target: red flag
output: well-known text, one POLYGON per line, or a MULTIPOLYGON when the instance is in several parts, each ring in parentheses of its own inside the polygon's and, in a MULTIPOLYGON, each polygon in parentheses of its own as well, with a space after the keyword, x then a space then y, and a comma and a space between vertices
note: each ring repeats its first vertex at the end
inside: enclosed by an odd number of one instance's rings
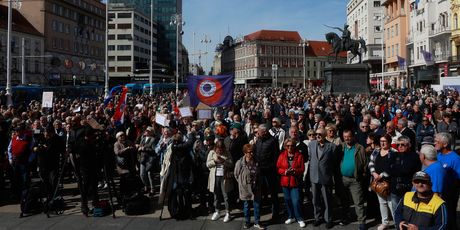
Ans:
POLYGON ((127 94, 128 88, 127 88, 123 86, 121 95, 116 106, 114 116, 113 114, 113 119, 116 125, 120 125, 123 124, 124 120, 124 115, 126 104, 127 94))

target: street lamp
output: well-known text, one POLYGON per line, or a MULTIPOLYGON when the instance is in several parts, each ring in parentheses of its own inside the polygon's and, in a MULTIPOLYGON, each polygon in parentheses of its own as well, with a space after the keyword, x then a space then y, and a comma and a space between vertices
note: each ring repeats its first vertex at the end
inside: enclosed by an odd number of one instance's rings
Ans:
MULTIPOLYGON (((201 43, 205 43, 205 51, 207 54, 207 48, 209 43, 211 43, 211 40, 209 36, 205 34, 203 40, 202 38, 201 43)), ((205 62, 206 68, 208 64, 208 62, 207 55, 206 53, 205 62)), ((206 76, 206 73, 205 74, 206 76)))
POLYGON ((149 75, 149 80, 150 88, 149 95, 152 96, 153 94, 153 90, 152 86, 153 82, 153 9, 154 11, 153 4, 153 0, 151 0, 151 5, 150 24, 150 35, 151 33, 150 40, 150 55, 149 70, 150 68, 149 75))
POLYGON ((385 16, 383 12, 383 8, 380 16, 374 16, 374 19, 378 21, 380 21, 381 41, 381 77, 380 90, 384 91, 384 69, 385 60, 384 37, 384 33, 385 35, 384 28, 384 20, 388 18, 388 16, 385 16))
POLYGON ((302 47, 303 63, 303 89, 306 89, 306 58, 305 47, 309 45, 307 40, 306 39, 302 39, 300 44, 298 45, 302 47))
POLYGON ((185 22, 183 22, 183 19, 181 14, 174 14, 176 15, 172 15, 170 23, 171 26, 176 25, 176 97, 179 91, 178 87, 179 79, 179 36, 183 34, 183 32, 180 27, 185 25, 185 22))
POLYGON ((109 24, 109 0, 106 0, 106 16, 105 14, 106 19, 106 23, 105 40, 105 87, 104 91, 105 93, 105 97, 108 97, 109 91, 109 73, 108 50, 108 41, 109 41, 108 37, 109 29, 108 30, 109 24))

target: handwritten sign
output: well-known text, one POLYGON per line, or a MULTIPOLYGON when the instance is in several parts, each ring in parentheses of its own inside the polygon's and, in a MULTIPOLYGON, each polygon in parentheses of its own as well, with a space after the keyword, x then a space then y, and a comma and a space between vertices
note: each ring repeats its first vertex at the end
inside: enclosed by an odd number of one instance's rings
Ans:
POLYGON ((191 112, 191 111, 190 107, 180 107, 179 110, 182 117, 191 117, 194 115, 191 112))
POLYGON ((52 108, 53 106, 53 92, 43 92, 42 101, 42 108, 52 108))
POLYGON ((202 120, 207 119, 211 119, 212 117, 212 110, 198 110, 198 119, 202 120))
POLYGON ((160 114, 156 114, 155 118, 155 122, 160 125, 163 126, 168 126, 168 123, 166 115, 160 114))

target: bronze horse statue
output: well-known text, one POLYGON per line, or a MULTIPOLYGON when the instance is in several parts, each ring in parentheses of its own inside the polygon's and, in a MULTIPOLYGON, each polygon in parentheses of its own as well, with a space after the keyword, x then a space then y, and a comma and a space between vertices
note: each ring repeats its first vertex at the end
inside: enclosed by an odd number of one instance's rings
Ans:
POLYGON ((352 61, 356 56, 359 56, 359 63, 362 63, 362 54, 367 52, 366 42, 360 36, 360 40, 350 39, 346 42, 342 42, 342 39, 336 33, 332 32, 330 32, 325 35, 327 42, 332 45, 332 52, 328 54, 328 61, 331 54, 335 54, 335 63, 337 60, 338 54, 343 51, 349 51, 354 55, 350 60, 350 65, 352 61), (361 52, 362 49, 365 52, 361 52))

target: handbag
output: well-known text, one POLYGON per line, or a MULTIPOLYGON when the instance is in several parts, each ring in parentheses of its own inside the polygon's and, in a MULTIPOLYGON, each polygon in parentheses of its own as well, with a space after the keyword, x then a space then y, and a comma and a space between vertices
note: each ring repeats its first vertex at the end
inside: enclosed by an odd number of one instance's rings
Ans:
POLYGON ((390 185, 388 181, 382 178, 378 180, 372 180, 370 187, 372 191, 376 192, 378 195, 384 198, 386 198, 389 196, 390 192, 390 185))

